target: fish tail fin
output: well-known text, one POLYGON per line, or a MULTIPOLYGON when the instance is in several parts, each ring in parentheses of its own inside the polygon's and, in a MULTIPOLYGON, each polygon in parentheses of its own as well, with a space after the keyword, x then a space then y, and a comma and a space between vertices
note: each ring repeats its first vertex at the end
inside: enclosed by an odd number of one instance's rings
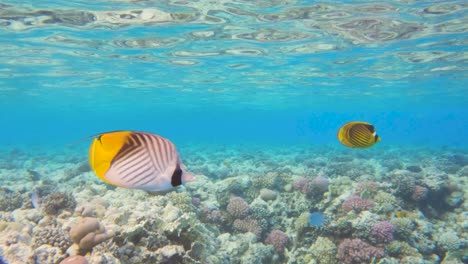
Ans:
POLYGON ((195 179, 194 175, 190 173, 185 170, 183 170, 182 177, 182 182, 184 183, 194 181, 195 179))

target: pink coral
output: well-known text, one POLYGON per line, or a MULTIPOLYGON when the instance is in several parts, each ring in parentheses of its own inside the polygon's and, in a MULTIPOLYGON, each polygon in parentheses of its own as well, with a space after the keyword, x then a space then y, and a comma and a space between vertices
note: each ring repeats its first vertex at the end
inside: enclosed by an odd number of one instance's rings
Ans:
POLYGON ((411 196, 411 198, 415 201, 419 201, 423 200, 427 197, 428 189, 425 187, 418 185, 416 185, 411 196))
POLYGON ((372 208, 374 204, 371 200, 363 199, 356 195, 354 195, 349 197, 343 202, 341 206, 344 211, 347 212, 354 210, 357 211, 368 210, 372 208))
POLYGON ((306 178, 304 177, 300 178, 293 183, 293 188, 305 194, 311 195, 316 194, 322 194, 328 190, 329 180, 325 177, 320 175, 312 179, 306 178))
POLYGON ((338 257, 343 264, 356 264, 369 263, 371 259, 376 258, 380 258, 384 257, 384 252, 382 248, 375 247, 359 239, 344 239, 340 244, 338 248, 338 257))
POLYGON ((278 253, 283 254, 284 250, 287 245, 289 241, 287 234, 279 230, 273 230, 267 237, 264 242, 267 244, 273 245, 273 246, 278 253))
POLYGON ((216 224, 220 224, 225 220, 220 210, 213 208, 203 207, 202 210, 203 216, 206 221, 210 223, 216 224))
POLYGON ((326 192, 328 190, 329 182, 328 178, 325 177, 321 175, 319 175, 312 180, 311 185, 312 190, 322 193, 326 192))
POLYGON ((301 192, 306 194, 310 192, 310 186, 311 184, 310 179, 302 177, 294 182, 293 185, 294 189, 295 189, 301 192))
POLYGON ((360 182, 356 185, 355 190, 356 194, 361 195, 363 192, 368 193, 376 193, 379 187, 378 183, 377 183, 373 181, 362 181, 364 182, 360 182))
POLYGON ((371 235, 374 240, 379 243, 387 243, 393 241, 393 235, 395 231, 395 226, 391 223, 387 221, 381 221, 374 224, 371 229, 371 235))
POLYGON ((232 197, 229 202, 227 206, 227 211, 232 217, 237 218, 244 218, 249 212, 249 206, 248 204, 243 198, 239 197, 232 197))

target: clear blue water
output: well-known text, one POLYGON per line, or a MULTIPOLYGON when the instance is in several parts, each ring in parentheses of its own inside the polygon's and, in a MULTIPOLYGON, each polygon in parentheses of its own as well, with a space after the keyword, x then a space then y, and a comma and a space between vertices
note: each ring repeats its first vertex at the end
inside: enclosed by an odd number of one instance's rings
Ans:
POLYGON ((336 144, 335 132, 345 121, 364 120, 374 123, 383 139, 380 147, 396 144, 441 145, 466 145, 468 89, 466 71, 466 9, 463 2, 381 2, 382 10, 372 11, 372 2, 255 1, 205 1, 196 2, 170 1, 98 1, 94 3, 75 1, 57 1, 53 4, 24 1, 5 1, 1 11, 2 29, 0 33, 1 57, 0 121, 4 125, 0 136, 2 144, 29 144, 66 143, 90 134, 117 129, 129 129, 151 131, 181 142, 192 141, 223 142, 265 141, 265 143, 336 144), (97 13, 153 8, 194 17, 186 20, 147 23, 143 20, 118 18, 108 22, 97 13), (358 24, 344 27, 349 21, 366 21, 374 18, 376 25, 358 24), (96 12, 92 19, 84 19, 81 11, 96 12), (233 10, 248 12, 242 16, 233 10), (342 15, 332 19, 326 16, 342 15))
MULTIPOLYGON (((30 226, 30 239, 53 225, 36 225, 47 217, 46 204, 34 212, 29 196, 35 193, 41 199, 66 191, 81 206, 102 196, 105 212, 96 216, 106 227, 121 233, 86 256, 91 263, 102 263, 101 255, 120 261, 111 263, 156 263, 153 246, 133 241, 147 259, 131 258, 120 251, 132 225, 119 220, 128 216, 146 228, 155 215, 166 209, 167 198, 110 187, 95 177, 87 166, 88 136, 115 130, 147 131, 164 136, 175 143, 188 169, 210 188, 188 187, 176 194, 194 198, 189 205, 176 204, 177 210, 187 210, 195 216, 197 225, 209 227, 204 234, 179 229, 184 239, 213 238, 213 244, 189 263, 238 263, 239 256, 227 251, 220 234, 227 233, 240 243, 246 230, 236 225, 234 218, 221 221, 220 215, 229 215, 227 206, 232 196, 268 204, 270 215, 254 216, 265 225, 250 246, 261 248, 269 243, 268 235, 279 229, 289 237, 288 254, 284 255, 280 247, 264 249, 264 256, 250 249, 242 259, 262 258, 263 263, 302 263, 308 258, 324 259, 314 255, 311 245, 325 237, 336 248, 357 237, 385 252, 388 263, 437 263, 448 257, 467 264, 468 226, 466 193, 468 166, 468 54, 468 4, 464 1, 428 1, 406 0, 383 1, 217 0, 155 0, 43 1, 4 0, 0 4, 0 171, 2 197, 25 197, 22 203, 13 204, 13 198, 0 198, 0 263, 22 263, 13 246, 3 243, 2 236, 11 235, 8 222, 30 226), (392 255, 389 243, 393 234, 361 233, 374 226, 342 228, 346 221, 382 221, 386 227, 400 218, 417 223, 406 238, 395 230, 395 239, 417 251, 416 260, 405 259, 407 252, 392 255), (337 131, 344 123, 355 120, 373 123, 382 141, 367 150, 347 149, 337 139, 337 131), (346 199, 360 192, 375 200, 369 216, 349 213, 341 204, 346 199), (314 211, 324 212, 327 221, 321 229, 298 228, 301 214, 314 211), (313 178, 322 175, 331 180, 327 193, 312 192, 313 178), (270 188, 279 198, 273 201, 259 197, 263 188, 270 188), (118 204, 123 196, 125 201, 144 200, 129 209, 118 204), (395 200, 391 209, 378 209, 385 197, 395 200), (115 216, 119 209, 127 216, 115 216), (302 181, 306 186, 293 186, 302 181)), ((192 244, 180 241, 166 230, 162 239, 156 231, 145 229, 146 237, 158 237, 163 245, 183 245, 188 253, 192 244)), ((82 215, 69 208, 53 226, 66 234, 72 223, 82 215)), ((33 243, 11 242, 38 260, 42 243, 37 239, 33 243)), ((354 263, 347 252, 333 255, 334 263, 354 263)), ((71 254, 61 250, 59 260, 71 254)), ((33 263, 59 263, 55 261, 33 263)))

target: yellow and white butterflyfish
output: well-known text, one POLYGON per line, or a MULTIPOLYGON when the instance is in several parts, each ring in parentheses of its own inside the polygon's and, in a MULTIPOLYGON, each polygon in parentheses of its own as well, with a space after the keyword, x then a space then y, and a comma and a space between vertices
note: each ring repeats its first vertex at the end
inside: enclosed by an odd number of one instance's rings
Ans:
POLYGON ((149 191, 166 191, 185 183, 194 180, 193 175, 187 172, 181 161, 175 146, 171 141, 158 135, 144 132, 126 131, 115 131, 98 134, 91 144, 89 151, 89 162, 92 169, 97 176, 102 180, 107 183, 120 187, 132 189, 139 189, 149 191))

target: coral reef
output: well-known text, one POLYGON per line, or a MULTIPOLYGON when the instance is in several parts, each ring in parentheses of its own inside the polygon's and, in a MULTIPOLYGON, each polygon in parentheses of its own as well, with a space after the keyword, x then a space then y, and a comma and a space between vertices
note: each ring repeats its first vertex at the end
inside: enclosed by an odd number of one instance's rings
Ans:
POLYGON ((96 179, 77 155, 72 152, 59 156, 37 157, 45 166, 33 165, 31 158, 24 154, 6 173, 0 199, 0 255, 5 263, 67 263, 108 263, 112 264, 161 263, 270 263, 274 264, 287 263, 343 264, 366 263, 467 263, 468 233, 468 205, 466 191, 468 187, 466 153, 459 157, 449 150, 430 151, 394 148, 390 150, 374 149, 353 152, 332 148, 306 149, 302 147, 270 150, 249 150, 242 147, 226 154, 225 150, 207 149, 194 145, 183 150, 191 154, 187 164, 198 173, 197 180, 167 193, 154 194, 141 191, 110 187, 96 179), (38 195, 39 207, 32 207, 30 195, 33 191, 38 195), (21 178, 21 185, 13 172, 22 175, 26 172, 31 176, 21 178), (21 164, 26 164, 34 173, 25 171, 21 164))
POLYGON ((112 237, 114 233, 110 232, 106 232, 105 228, 96 218, 86 217, 79 220, 70 230, 70 237, 74 243, 76 243, 79 247, 79 251, 83 254, 92 250, 93 247, 112 237))
POLYGON ((59 214, 63 211, 68 211, 73 212, 76 206, 76 202, 72 194, 70 193, 60 192, 56 192, 51 194, 50 194, 43 197, 41 203, 41 208, 46 214, 51 215, 57 215, 59 214))
POLYGON ((269 233, 265 240, 265 243, 268 244, 272 245, 276 251, 277 252, 281 254, 283 254, 286 247, 288 245, 289 239, 287 234, 279 230, 274 230, 269 233))
POLYGON ((68 248, 72 245, 72 241, 67 233, 60 228, 53 226, 46 226, 38 229, 33 232, 34 236, 34 241, 36 245, 49 245, 60 249, 62 253, 65 253, 68 248))
POLYGON ((384 257, 384 250, 380 248, 375 247, 359 239, 345 239, 338 245, 338 257, 342 263, 347 264, 355 264, 368 263, 372 260, 382 258, 384 257))

